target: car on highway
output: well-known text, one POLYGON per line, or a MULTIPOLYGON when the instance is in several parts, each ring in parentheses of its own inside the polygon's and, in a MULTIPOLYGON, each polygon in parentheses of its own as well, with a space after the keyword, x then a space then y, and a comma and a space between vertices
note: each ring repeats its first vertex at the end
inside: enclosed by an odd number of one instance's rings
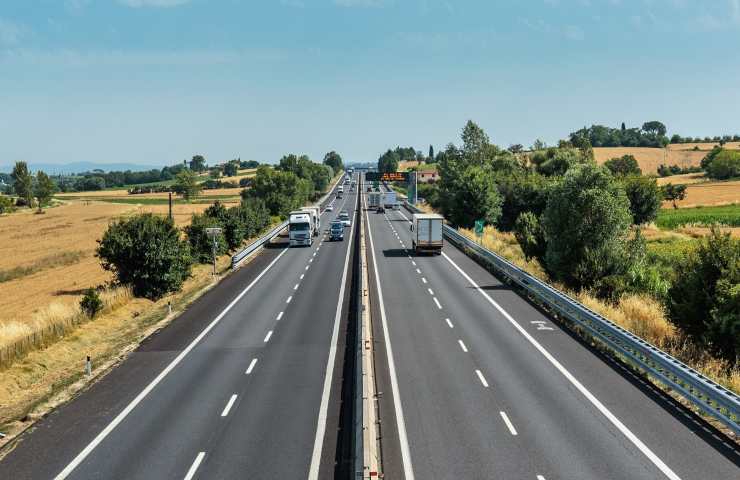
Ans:
POLYGON ((334 209, 333 203, 330 203, 330 204, 326 206, 325 211, 333 211, 334 209))
POLYGON ((337 218, 345 227, 351 226, 351 221, 348 212, 345 210, 341 210, 337 218))
POLYGON ((329 231, 329 241, 343 241, 344 237, 344 225, 342 221, 336 220, 331 223, 329 231))

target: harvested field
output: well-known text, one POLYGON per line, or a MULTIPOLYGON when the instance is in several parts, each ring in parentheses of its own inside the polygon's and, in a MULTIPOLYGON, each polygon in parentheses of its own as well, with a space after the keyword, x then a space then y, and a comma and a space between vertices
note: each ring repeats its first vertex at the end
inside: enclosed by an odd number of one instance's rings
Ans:
MULTIPOLYGON (((701 143, 669 144, 666 148, 669 150, 693 150, 696 146, 701 150, 708 151, 712 150, 716 146, 720 146, 718 142, 705 143, 703 142, 701 143)), ((723 148, 730 149, 740 149, 740 142, 727 142, 723 148)))
MULTIPOLYGON (((169 196, 168 192, 162 192, 130 195, 127 190, 121 189, 119 190, 107 190, 83 192, 77 192, 59 193, 54 196, 63 199, 72 199, 76 198, 91 199, 102 199, 100 200, 121 198, 134 199, 159 199, 166 200, 169 196)), ((224 196, 239 196, 243 188, 224 188, 220 189, 203 190, 198 197, 224 196)), ((181 196, 173 194, 173 199, 178 200, 182 200, 181 196)))
POLYGON ((682 168, 686 168, 700 165, 701 161, 706 155, 707 151, 675 150, 657 148, 636 147, 599 147, 593 149, 595 158, 598 164, 602 164, 610 159, 620 157, 624 155, 633 155, 637 161, 644 175, 645 174, 655 174, 660 164, 669 165, 677 165, 682 168))
MULTIPOLYGON (((690 208, 700 206, 708 206, 727 205, 736 203, 740 203, 740 180, 732 180, 734 181, 714 182, 706 182, 687 185, 686 199, 677 202, 678 208, 690 208)), ((672 202, 665 201, 662 208, 672 208, 672 202)), ((680 182, 670 182, 674 184, 680 182)))
POLYGON ((710 181, 702 171, 698 173, 694 173, 678 175, 668 176, 670 177, 657 177, 657 185, 664 185, 669 183, 676 184, 690 184, 701 183, 710 181))

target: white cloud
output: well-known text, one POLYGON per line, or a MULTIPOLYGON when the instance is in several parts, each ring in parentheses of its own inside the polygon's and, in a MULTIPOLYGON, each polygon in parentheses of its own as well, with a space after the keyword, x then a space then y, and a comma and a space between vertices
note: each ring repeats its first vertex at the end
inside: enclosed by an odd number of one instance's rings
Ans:
POLYGON ((173 7, 189 3, 190 0, 118 0, 118 2, 126 6, 134 8, 151 7, 159 7, 164 8, 169 7, 173 7))
POLYGON ((23 27, 11 21, 0 18, 0 45, 12 46, 18 44, 25 31, 23 27))

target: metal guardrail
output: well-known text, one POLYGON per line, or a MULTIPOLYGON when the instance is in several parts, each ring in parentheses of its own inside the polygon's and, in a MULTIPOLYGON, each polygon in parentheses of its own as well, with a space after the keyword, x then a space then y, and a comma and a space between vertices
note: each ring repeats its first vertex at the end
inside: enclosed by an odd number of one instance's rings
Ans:
MULTIPOLYGON (((288 226, 288 221, 286 220, 255 241, 239 252, 232 256, 231 267, 233 269, 237 268, 239 264, 252 254, 254 252, 268 243, 280 233, 284 229, 288 226)), ((342 181, 343 177, 342 175, 332 187, 317 203, 320 209, 322 205, 329 197, 333 193, 340 181, 342 181)))
MULTIPOLYGON (((563 293, 466 237, 446 224, 443 228, 444 237, 457 246, 474 252, 492 265, 495 269, 535 298, 539 302, 549 307, 559 315, 573 322, 612 351, 628 362, 639 368, 659 382, 670 388, 701 412, 713 417, 737 435, 740 435, 740 396, 720 385, 646 341, 612 322, 563 293)), ((407 202, 403 203, 410 212, 419 213, 423 212, 407 202)))

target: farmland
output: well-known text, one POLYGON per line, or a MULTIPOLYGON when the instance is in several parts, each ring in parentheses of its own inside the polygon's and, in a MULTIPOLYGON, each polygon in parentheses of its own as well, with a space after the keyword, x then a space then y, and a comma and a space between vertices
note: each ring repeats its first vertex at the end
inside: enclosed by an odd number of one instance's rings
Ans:
MULTIPOLYGON (((682 168, 686 168, 700 165, 702 159, 718 144, 714 143, 691 143, 687 144, 670 144, 665 148, 633 147, 602 147, 594 148, 594 156, 597 163, 602 164, 610 159, 627 155, 634 155, 644 175, 656 174, 658 167, 662 164, 668 166, 677 165, 682 168)), ((723 146, 728 149, 740 149, 740 142, 729 142, 723 146)))
POLYGON ((669 229, 675 229, 684 226, 700 226, 707 227, 713 224, 718 224, 731 227, 740 227, 740 204, 733 204, 722 206, 670 209, 666 208, 660 210, 656 223, 658 227, 669 229))

